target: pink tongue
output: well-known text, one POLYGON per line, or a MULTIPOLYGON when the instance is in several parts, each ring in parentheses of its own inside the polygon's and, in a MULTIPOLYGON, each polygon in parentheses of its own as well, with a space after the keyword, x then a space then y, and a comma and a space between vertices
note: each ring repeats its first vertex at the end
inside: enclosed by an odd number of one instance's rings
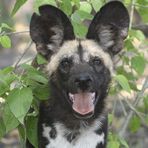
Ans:
POLYGON ((95 93, 80 93, 76 94, 73 94, 73 106, 72 106, 75 111, 82 115, 84 115, 94 111, 94 107, 93 100, 95 96, 95 93))

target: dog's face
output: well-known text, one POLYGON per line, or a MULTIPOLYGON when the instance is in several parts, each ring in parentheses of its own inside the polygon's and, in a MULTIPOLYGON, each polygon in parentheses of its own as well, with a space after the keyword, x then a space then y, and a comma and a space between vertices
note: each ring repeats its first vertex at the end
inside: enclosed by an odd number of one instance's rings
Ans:
POLYGON ((128 12, 121 2, 111 2, 105 5, 95 16, 89 27, 86 39, 76 39, 74 33, 73 28, 69 20, 65 14, 60 10, 52 6, 47 5, 39 7, 40 16, 35 13, 32 17, 30 28, 30 33, 33 41, 36 43, 37 51, 45 57, 49 61, 46 67, 49 77, 49 82, 50 80, 52 94, 57 97, 59 102, 63 101, 66 103, 61 103, 62 106, 67 105, 75 115, 78 118, 89 118, 96 112, 98 105, 103 103, 108 91, 108 87, 110 82, 113 71, 113 67, 112 58, 116 54, 122 49, 123 45, 123 41, 127 35, 129 20, 128 12))

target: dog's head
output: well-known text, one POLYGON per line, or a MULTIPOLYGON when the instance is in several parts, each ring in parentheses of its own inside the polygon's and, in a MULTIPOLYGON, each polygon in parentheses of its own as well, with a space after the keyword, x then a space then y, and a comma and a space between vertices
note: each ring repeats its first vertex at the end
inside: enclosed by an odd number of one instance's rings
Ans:
POLYGON ((68 108, 78 117, 85 117, 87 118, 93 115, 95 111, 99 110, 99 105, 103 103, 108 91, 108 87, 110 82, 113 70, 113 65, 112 60, 113 56, 121 50, 123 46, 123 41, 127 36, 129 21, 129 16, 127 10, 121 2, 115 1, 107 4, 100 9, 100 10, 95 16, 91 23, 86 36, 86 39, 76 39, 74 33, 73 28, 67 16, 59 9, 49 5, 44 5, 39 8, 40 15, 34 14, 33 15, 31 20, 30 31, 31 36, 36 45, 37 51, 44 56, 48 60, 47 69, 49 75, 49 79, 51 86, 51 92, 54 96, 58 96, 59 101, 63 107, 68 104, 68 108))

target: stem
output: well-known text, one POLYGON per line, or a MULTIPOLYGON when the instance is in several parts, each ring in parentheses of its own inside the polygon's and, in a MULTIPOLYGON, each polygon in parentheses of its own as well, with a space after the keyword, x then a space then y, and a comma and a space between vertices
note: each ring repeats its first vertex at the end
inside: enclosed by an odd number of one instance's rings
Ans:
POLYGON ((13 32, 3 33, 3 35, 15 35, 25 33, 29 33, 29 31, 22 31, 18 32, 13 32))
POLYGON ((136 0, 132 0, 131 6, 130 19, 129 29, 130 31, 132 27, 133 17, 134 11, 136 0))
MULTIPOLYGON (((125 137, 125 134, 129 123, 135 112, 133 111, 135 110, 130 110, 129 114, 128 114, 123 122, 123 123, 120 129, 119 136, 121 137, 125 137)), ((145 91, 148 87, 148 76, 147 76, 144 83, 142 88, 140 92, 137 93, 133 106, 135 108, 136 108, 142 97, 145 91)))
POLYGON ((27 53, 31 46, 33 42, 31 40, 30 42, 26 48, 25 48, 23 53, 18 60, 14 66, 16 70, 20 62, 25 55, 27 53))

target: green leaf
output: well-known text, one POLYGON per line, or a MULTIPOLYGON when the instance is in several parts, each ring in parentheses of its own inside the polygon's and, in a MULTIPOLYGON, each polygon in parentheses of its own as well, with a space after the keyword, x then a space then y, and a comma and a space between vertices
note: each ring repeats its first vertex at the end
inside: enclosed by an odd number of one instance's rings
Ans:
POLYGON ((48 85, 45 85, 41 86, 43 85, 38 85, 34 90, 33 92, 36 97, 40 100, 45 100, 49 99, 50 93, 50 89, 48 85), (41 91, 38 91, 39 90, 41 91))
POLYGON ((29 79, 36 81, 41 83, 46 84, 48 83, 48 79, 41 75, 39 75, 35 73, 29 73, 28 76, 29 79))
POLYGON ((79 24, 83 21, 87 19, 91 20, 93 17, 92 15, 84 11, 80 10, 76 10, 72 15, 71 18, 73 22, 74 20, 74 22, 79 24))
POLYGON ((133 69, 134 67, 134 69, 138 74, 142 75, 144 71, 146 62, 145 61, 144 57, 143 57, 139 55, 140 56, 136 56, 131 59, 131 64, 133 69))
POLYGON ((74 29, 74 31, 77 37, 84 38, 87 32, 87 27, 82 24, 77 23, 73 21, 72 22, 74 29))
POLYGON ((80 6, 79 10, 86 11, 84 12, 91 13, 92 9, 91 5, 89 5, 91 4, 86 1, 82 1, 81 3, 80 1, 80 6))
POLYGON ((109 124, 111 124, 113 120, 113 114, 108 114, 108 118, 109 124))
POLYGON ((70 0, 62 0, 61 7, 61 8, 68 16, 71 15, 72 11, 72 7, 71 2, 70 0))
POLYGON ((25 4, 27 1, 28 0, 16 0, 15 4, 11 13, 12 16, 14 16, 21 6, 25 4))
POLYGON ((20 124, 17 128, 19 132, 19 135, 22 141, 25 141, 26 139, 26 128, 22 125, 20 124))
POLYGON ((122 146, 124 146, 124 148, 129 148, 129 147, 126 141, 123 139, 119 137, 119 140, 122 146))
POLYGON ((100 10, 101 6, 102 8, 103 2, 102 0, 97 1, 99 0, 91 0, 92 5, 95 11, 98 12, 96 11, 100 10))
MULTIPOLYGON (((139 7, 138 12, 140 13, 140 17, 141 16, 143 21, 141 22, 147 23, 148 21, 148 16, 147 18, 148 10, 147 8, 139 7)), ((144 1, 145 0, 139 0, 139 3, 141 1, 141 5, 144 6, 148 6, 148 2, 144 1)))
POLYGON ((135 52, 136 50, 136 49, 133 44, 131 39, 127 39, 125 42, 125 49, 126 47, 127 51, 131 51, 135 52))
POLYGON ((45 74, 44 74, 40 71, 29 65, 25 64, 21 65, 21 66, 25 71, 26 69, 26 76, 24 78, 27 83, 29 83, 27 81, 33 80, 37 82, 44 83, 42 84, 47 84, 48 83, 48 79, 46 78, 45 74))
POLYGON ((47 61, 42 55, 38 54, 37 57, 37 62, 39 65, 42 64, 46 64, 47 62, 47 61))
POLYGON ((116 71, 117 71, 117 73, 125 76, 128 80, 132 80, 132 81, 136 80, 135 76, 130 72, 127 72, 126 69, 125 70, 123 66, 119 66, 116 71))
POLYGON ((37 126, 38 118, 37 117, 29 116, 28 118, 27 116, 26 127, 26 131, 27 137, 30 143, 34 146, 36 147, 34 148, 38 148, 38 145, 37 140, 38 142, 37 135, 37 126))
POLYGON ((2 30, 4 28, 11 30, 12 30, 14 29, 5 23, 2 23, 1 26, 2 30))
POLYGON ((125 0, 123 1, 127 4, 130 4, 131 0, 125 0))
POLYGON ((4 80, 0 78, 0 95, 1 95, 5 93, 9 90, 9 86, 4 80))
POLYGON ((145 96, 143 100, 145 109, 148 111, 148 95, 146 96, 145 96))
POLYGON ((6 104, 4 110, 3 120, 6 128, 6 132, 7 132, 15 128, 19 125, 19 122, 13 114, 10 109, 8 105, 9 104, 6 104))
POLYGON ((32 90, 29 88, 24 88, 20 89, 16 88, 17 89, 13 89, 10 93, 7 99, 7 101, 11 111, 19 121, 23 124, 24 120, 24 118, 26 115, 31 105, 33 99, 32 90))
POLYGON ((129 127, 132 133, 133 131, 133 133, 137 132, 140 127, 141 123, 139 117, 135 116, 133 116, 130 122, 129 127))
POLYGON ((117 75, 116 74, 115 79, 120 85, 124 90, 130 93, 131 89, 130 90, 130 86, 127 79, 124 75, 117 75))
POLYGON ((77 8, 81 7, 80 6, 80 0, 72 0, 72 3, 73 1, 77 8))
POLYGON ((5 68, 1 70, 0 69, 0 74, 4 74, 4 75, 9 73, 13 71, 14 69, 15 68, 10 66, 5 68))
POLYGON ((120 143, 117 141, 109 141, 107 147, 110 148, 120 148, 120 143))
POLYGON ((0 41, 1 45, 5 48, 10 48, 11 46, 11 42, 10 38, 6 35, 2 35, 4 36, 0 36, 0 41))
POLYGON ((78 23, 82 22, 82 18, 80 16, 78 12, 80 10, 75 11, 72 15, 71 18, 71 19, 73 22, 78 23))
POLYGON ((35 0, 34 2, 34 6, 33 6, 36 12, 38 12, 38 7, 42 5, 49 4, 55 6, 56 6, 56 1, 54 0, 35 0))
POLYGON ((129 84, 131 89, 135 91, 139 91, 139 88, 138 90, 137 85, 135 81, 130 81, 129 84))
POLYGON ((6 132, 5 131, 5 126, 3 121, 1 117, 0 119, 0 139, 4 136, 6 132))
POLYGON ((142 31, 138 30, 130 30, 129 33, 130 36, 133 37, 134 37, 141 41, 145 40, 145 37, 142 31))
POLYGON ((6 71, 0 71, 0 95, 1 95, 5 93, 10 90, 10 85, 15 79, 15 75, 8 73, 10 74, 6 74, 6 71))
POLYGON ((42 73, 32 66, 27 64, 22 64, 21 67, 22 68, 27 71, 28 75, 30 73, 35 73, 39 75, 42 75, 42 73))

